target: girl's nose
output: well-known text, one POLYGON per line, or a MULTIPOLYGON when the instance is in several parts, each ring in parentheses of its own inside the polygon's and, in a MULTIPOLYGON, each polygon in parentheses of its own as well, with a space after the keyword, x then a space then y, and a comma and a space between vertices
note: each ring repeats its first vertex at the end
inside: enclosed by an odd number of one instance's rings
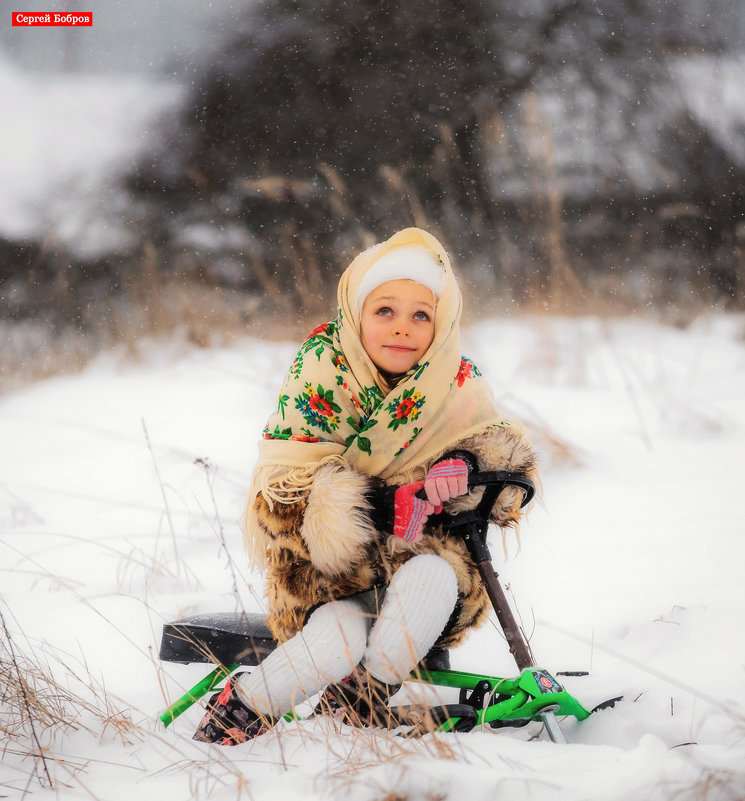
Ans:
POLYGON ((394 324, 394 335, 404 335, 408 336, 410 334, 406 319, 398 319, 394 324))

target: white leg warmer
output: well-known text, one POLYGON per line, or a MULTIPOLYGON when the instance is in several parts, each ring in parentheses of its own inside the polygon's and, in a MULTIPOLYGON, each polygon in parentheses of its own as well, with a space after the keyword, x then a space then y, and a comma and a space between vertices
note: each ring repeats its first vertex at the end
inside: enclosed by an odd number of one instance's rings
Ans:
POLYGON ((372 620, 362 604, 352 598, 324 604, 311 614, 303 630, 275 650, 253 672, 242 674, 236 683, 236 691, 241 700, 257 713, 278 717, 292 709, 295 704, 318 692, 330 683, 337 682, 350 674, 361 660, 372 620))
POLYGON ((445 628, 457 601, 457 581, 454 569, 445 559, 433 554, 421 554, 410 559, 395 573, 387 590, 380 614, 371 631, 363 662, 365 666, 374 677, 387 684, 398 684, 404 681, 416 664, 425 656, 445 628))

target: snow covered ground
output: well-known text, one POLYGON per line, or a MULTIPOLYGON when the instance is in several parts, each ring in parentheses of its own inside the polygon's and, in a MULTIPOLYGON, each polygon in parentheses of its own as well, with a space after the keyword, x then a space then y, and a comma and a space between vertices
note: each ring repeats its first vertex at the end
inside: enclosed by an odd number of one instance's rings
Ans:
MULTIPOLYGON (((201 745, 190 739, 200 711, 194 707, 165 731, 156 719, 161 709, 206 673, 206 666, 162 664, 157 659, 161 624, 190 612, 261 608, 262 578, 247 571, 238 522, 260 431, 297 344, 245 340, 226 350, 194 350, 154 344, 141 363, 126 362, 114 352, 101 357, 80 375, 50 379, 0 399, 0 608, 18 667, 66 725, 49 720, 35 729, 46 758, 36 760, 30 732, 0 693, 0 724, 19 733, 2 744, 0 797, 43 799, 268 799, 508 799, 736 799, 745 797, 745 643, 740 626, 745 611, 742 458, 745 454, 745 318, 721 315, 703 318, 684 331, 640 320, 530 318, 481 322, 466 333, 464 347, 490 379, 504 407, 530 424, 543 455, 543 497, 521 529, 522 550, 510 539, 506 561, 497 536, 492 554, 529 633, 535 654, 551 670, 590 670, 590 676, 565 680, 569 689, 587 706, 623 693, 624 702, 581 723, 563 721, 568 746, 549 743, 539 726, 405 740, 385 733, 334 727, 328 719, 282 724, 274 732, 233 750, 201 745), (47 686, 34 672, 38 666, 57 686, 47 686)), ((514 675, 514 667, 496 628, 487 625, 452 655, 454 667, 501 675, 514 675)))

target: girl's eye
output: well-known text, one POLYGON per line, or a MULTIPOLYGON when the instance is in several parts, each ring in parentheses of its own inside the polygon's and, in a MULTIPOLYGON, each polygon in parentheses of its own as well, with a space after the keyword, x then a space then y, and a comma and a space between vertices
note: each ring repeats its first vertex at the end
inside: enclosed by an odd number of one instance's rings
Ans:
POLYGON ((387 306, 386 306, 379 308, 376 313, 379 315, 386 316, 391 314, 392 312, 391 308, 387 306))
POLYGON ((429 314, 423 311, 419 311, 415 313, 414 318, 417 320, 430 322, 430 318, 429 314))

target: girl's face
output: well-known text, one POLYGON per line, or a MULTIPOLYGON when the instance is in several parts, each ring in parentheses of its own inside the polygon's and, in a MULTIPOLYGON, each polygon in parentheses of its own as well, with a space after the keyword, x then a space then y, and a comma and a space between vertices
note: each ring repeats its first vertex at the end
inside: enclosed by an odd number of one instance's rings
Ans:
POLYGON ((375 366, 386 376, 396 376, 405 373, 423 357, 433 340, 434 328, 435 301, 432 290, 407 278, 387 282, 379 286, 368 295, 363 304, 360 321, 362 345, 375 366))

